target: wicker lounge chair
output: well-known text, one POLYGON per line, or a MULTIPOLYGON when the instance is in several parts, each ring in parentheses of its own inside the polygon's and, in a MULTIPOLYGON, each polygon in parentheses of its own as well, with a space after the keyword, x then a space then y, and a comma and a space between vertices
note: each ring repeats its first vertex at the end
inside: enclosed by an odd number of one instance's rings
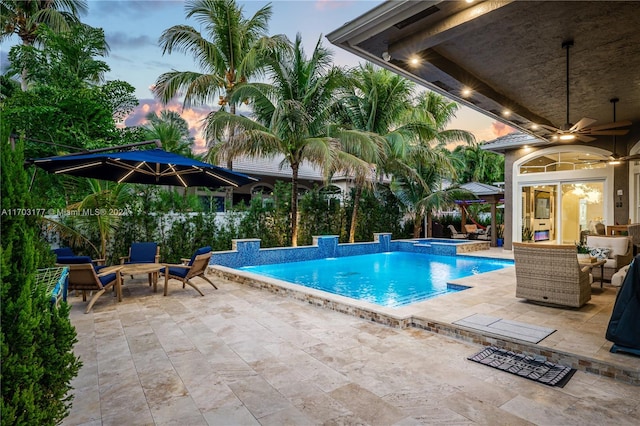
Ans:
MULTIPOLYGON (((587 238, 587 245, 591 250, 600 249, 609 249, 608 257, 603 269, 603 279, 610 280, 615 273, 621 268, 629 264, 633 258, 633 245, 631 237, 623 236, 599 236, 589 235, 587 238)), ((595 279, 600 278, 601 274, 600 268, 594 268, 593 273, 595 279)))
POLYGON ((547 304, 575 307, 580 307, 591 299, 591 283, 593 279, 589 272, 590 266, 581 267, 578 262, 576 245, 556 245, 513 242, 516 276, 516 297, 547 304))
POLYGON ((199 277, 205 280, 216 289, 217 289, 214 283, 209 280, 205 275, 206 269, 208 267, 211 256, 211 247, 204 247, 197 250, 194 254, 191 259, 183 259, 183 261, 189 260, 187 264, 167 264, 168 268, 168 274, 165 274, 165 280, 164 295, 167 296, 168 286, 168 279, 175 279, 183 282, 183 288, 187 285, 191 286, 203 296, 205 296, 196 285, 191 282, 191 278, 199 277))
POLYGON ((111 289, 114 285, 119 288, 121 281, 121 276, 119 271, 102 273, 96 273, 93 264, 89 262, 87 263, 81 263, 65 265, 69 267, 68 290, 82 291, 83 301, 86 301, 87 292, 93 292, 93 296, 90 301, 84 313, 89 313, 96 301, 106 290, 111 289))
POLYGON ((452 224, 449 224, 448 227, 451 233, 451 238, 456 239, 465 239, 469 236, 467 234, 463 233, 459 233, 452 224))

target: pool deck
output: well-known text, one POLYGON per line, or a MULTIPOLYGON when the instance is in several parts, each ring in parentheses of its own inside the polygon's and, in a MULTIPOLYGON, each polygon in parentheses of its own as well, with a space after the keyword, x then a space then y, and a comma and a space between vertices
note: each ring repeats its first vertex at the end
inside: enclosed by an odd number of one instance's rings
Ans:
MULTIPOLYGON (((320 294, 327 302, 319 303, 316 295, 285 287, 258 289, 241 280, 226 280, 217 270, 212 277, 219 290, 196 278, 204 297, 172 280, 168 297, 150 291, 145 277, 127 278, 121 304, 108 294, 101 296, 90 314, 84 314, 86 302, 71 296, 71 319, 79 334, 74 351, 85 363, 74 382, 74 406, 64 425, 177 424, 185 425, 296 424, 369 424, 373 425, 456 424, 635 424, 640 416, 639 387, 625 382, 624 371, 632 375, 640 372, 640 357, 608 353, 611 344, 603 338, 617 290, 606 283, 602 291, 595 284, 591 301, 581 309, 549 308, 516 299, 514 268, 508 268, 457 281, 474 287, 395 310, 377 307, 371 314, 381 322, 411 318, 412 325, 391 327, 359 316, 359 309, 370 310, 372 306, 344 305, 343 297, 320 294), (552 388, 469 361, 465 358, 480 350, 486 342, 502 345, 518 345, 524 351, 542 351, 565 361, 578 360, 580 369, 564 388, 552 388), (478 333, 451 324, 476 312, 558 330, 536 345, 478 333)), ((494 248, 482 254, 508 258, 511 253, 494 248)))

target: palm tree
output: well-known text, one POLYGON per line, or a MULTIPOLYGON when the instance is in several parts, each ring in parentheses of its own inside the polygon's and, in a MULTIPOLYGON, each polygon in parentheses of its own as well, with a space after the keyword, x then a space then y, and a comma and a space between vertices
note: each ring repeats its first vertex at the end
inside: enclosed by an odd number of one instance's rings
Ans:
POLYGON ((407 212, 413 219, 413 237, 419 237, 425 217, 429 223, 433 213, 453 206, 455 200, 467 198, 473 195, 455 185, 444 187, 442 182, 455 175, 457 167, 455 162, 443 148, 437 149, 424 149, 412 153, 408 164, 403 171, 397 170, 391 185, 391 189, 398 199, 404 206, 407 212))
POLYGON ((31 46, 14 46, 9 53, 12 71, 17 74, 27 69, 27 79, 30 83, 43 84, 63 88, 73 88, 86 87, 99 84, 104 82, 104 73, 110 70, 107 63, 96 58, 108 56, 109 47, 105 39, 104 30, 80 23, 69 24, 69 29, 64 32, 55 32, 47 24, 41 24, 37 32, 38 38, 38 49, 31 46))
POLYGON ((191 158, 196 158, 192 150, 194 138, 190 136, 188 124, 177 112, 168 110, 162 110, 159 115, 155 112, 149 112, 146 116, 148 123, 144 126, 145 134, 145 138, 160 140, 163 148, 167 151, 182 155, 191 158))
POLYGON ((91 213, 73 217, 79 226, 80 229, 86 231, 97 230, 100 241, 100 246, 99 253, 100 258, 105 259, 107 254, 107 246, 118 226, 120 221, 120 217, 115 215, 109 214, 110 211, 115 210, 123 206, 125 197, 129 187, 128 183, 115 183, 93 179, 84 179, 74 181, 78 184, 86 184, 89 190, 89 194, 79 201, 68 206, 68 210, 83 211, 91 213))
POLYGON ((343 146, 343 150, 360 158, 366 162, 366 167, 357 168, 347 171, 354 176, 354 189, 353 208, 349 232, 349 242, 354 243, 357 223, 358 208, 361 196, 365 186, 373 183, 373 177, 376 167, 381 168, 383 163, 386 159, 386 146, 389 142, 384 143, 379 140, 388 136, 392 138, 403 133, 392 134, 398 123, 399 118, 407 114, 411 106, 411 99, 414 87, 412 82, 390 71, 375 67, 369 63, 358 67, 350 72, 341 92, 338 114, 338 121, 348 127, 373 134, 379 136, 377 149, 367 152, 357 145, 353 148, 348 146, 343 146))
POLYGON ((482 143, 472 143, 470 144, 457 146, 452 153, 464 163, 463 171, 458 176, 460 184, 472 181, 490 184, 504 180, 504 156, 482 149, 482 143))
MULTIPOLYGON (((13 34, 17 35, 25 46, 30 46, 34 44, 37 38, 37 31, 39 26, 44 23, 53 31, 59 33, 68 31, 70 23, 78 23, 78 16, 87 12, 87 0, 1 0, 0 5, 0 22, 2 30, 0 37, 0 43, 13 34)), ((27 70, 23 68, 21 84, 22 90, 27 90, 27 70)))
MULTIPOLYGON (((231 101, 231 94, 238 85, 261 73, 265 51, 280 48, 286 44, 286 38, 282 35, 267 37, 268 22, 272 14, 270 5, 263 6, 249 19, 244 18, 242 7, 238 6, 235 0, 188 0, 185 6, 187 18, 194 17, 203 29, 202 33, 188 25, 176 25, 164 31, 159 41, 164 53, 170 54, 174 51, 193 53, 203 72, 183 71, 175 70, 162 74, 156 81, 153 91, 165 104, 179 93, 184 93, 183 107, 188 107, 197 104, 208 104, 216 101, 223 109, 228 105, 231 114, 236 114, 236 107, 243 99, 231 101)), ((228 167, 232 169, 232 164, 228 160, 228 167)))
MULTIPOLYGON (((457 109, 457 105, 432 92, 428 92, 418 98, 418 103, 414 102, 415 85, 407 79, 389 71, 368 64, 360 66, 351 72, 341 99, 341 122, 356 129, 380 135, 386 142, 383 154, 378 152, 376 164, 378 172, 399 173, 406 177, 413 174, 406 163, 412 155, 419 155, 425 161, 441 165, 442 159, 440 153, 420 148, 428 141, 435 141, 438 145, 460 140, 469 141, 474 139, 470 133, 453 130, 445 130, 444 126, 448 123, 457 109)), ((363 178, 361 170, 356 176, 355 183, 354 206, 349 234, 349 242, 354 242, 358 207, 359 201, 364 185, 372 180, 363 178)), ((372 157, 362 159, 372 162, 372 157)), ((346 149, 356 155, 360 154, 346 149)))
POLYGON ((461 163, 446 150, 446 145, 452 142, 463 141, 469 144, 474 142, 474 136, 467 131, 445 128, 460 106, 433 92, 426 92, 419 96, 415 106, 406 120, 406 124, 401 128, 416 129, 416 139, 394 137, 390 155, 393 159, 387 163, 388 170, 392 170, 396 179, 392 186, 396 195, 405 205, 408 210, 414 217, 414 236, 419 236, 424 216, 430 222, 432 213, 444 207, 451 207, 455 199, 472 196, 469 192, 461 189, 454 185, 446 188, 442 188, 442 181, 446 179, 454 181, 461 163))
POLYGON ((237 156, 261 157, 272 158, 279 154, 284 156, 283 163, 291 167, 291 245, 297 246, 298 173, 300 165, 305 161, 318 165, 328 174, 334 159, 340 156, 337 140, 327 135, 327 125, 334 95, 340 81, 341 72, 331 65, 332 54, 318 41, 310 58, 305 55, 300 34, 298 34, 292 49, 281 49, 266 58, 266 71, 273 83, 245 83, 237 87, 230 100, 247 99, 251 101, 256 121, 240 115, 233 115, 222 110, 210 113, 205 128, 205 135, 208 140, 223 140, 211 154, 214 158, 222 156, 232 159, 237 156))

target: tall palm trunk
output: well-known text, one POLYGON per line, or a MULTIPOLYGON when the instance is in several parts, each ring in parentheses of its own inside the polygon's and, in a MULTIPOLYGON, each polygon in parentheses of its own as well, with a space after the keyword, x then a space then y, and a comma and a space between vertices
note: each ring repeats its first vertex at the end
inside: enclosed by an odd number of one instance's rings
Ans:
MULTIPOLYGON (((28 75, 28 69, 24 66, 21 71, 21 91, 26 92, 28 88, 28 81, 27 83, 28 75)), ((23 44, 24 46, 28 46, 32 45, 26 40, 23 40, 23 44)))
POLYGON ((413 224, 413 238, 419 238, 422 227, 423 218, 421 214, 416 213, 414 217, 413 224))
MULTIPOLYGON (((236 115, 236 105, 233 103, 232 102, 229 106, 229 108, 230 114, 235 115, 236 115)), ((227 161, 227 167, 229 170, 233 170, 233 160, 230 158, 228 158, 227 161)))
POLYGON ((292 239, 291 243, 292 247, 297 247, 298 228, 297 224, 298 220, 297 216, 298 210, 298 179, 299 163, 291 163, 292 173, 292 177, 291 182, 292 182, 291 205, 291 223, 292 239))
POLYGON ((349 243, 355 243, 355 234, 356 228, 359 202, 361 198, 363 190, 363 184, 356 184, 356 188, 354 196, 353 204, 353 208, 350 227, 349 236, 349 243))

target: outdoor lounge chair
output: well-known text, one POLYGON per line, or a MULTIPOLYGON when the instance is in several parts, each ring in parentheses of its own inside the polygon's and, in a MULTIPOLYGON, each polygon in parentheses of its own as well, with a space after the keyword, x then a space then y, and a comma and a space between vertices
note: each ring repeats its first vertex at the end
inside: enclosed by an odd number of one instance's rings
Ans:
POLYGON ((89 313, 95 303, 100 296, 115 285, 119 288, 121 277, 119 271, 102 273, 97 274, 91 262, 81 263, 64 265, 69 267, 68 290, 73 290, 82 291, 83 301, 86 301, 87 292, 92 292, 94 293, 84 313, 89 313))
POLYGON ((89 262, 94 264, 97 267, 105 265, 105 259, 92 259, 87 256, 79 256, 74 253, 71 248, 67 247, 60 247, 62 248, 52 249, 52 251, 56 256, 56 263, 65 265, 70 264, 86 263, 86 259, 89 259, 89 262))
MULTIPOLYGON (((138 242, 136 243, 132 243, 129 249, 129 255, 127 256, 120 257, 120 263, 125 264, 159 263, 160 257, 160 248, 156 242, 138 242)), ((152 283, 152 273, 148 274, 149 284, 150 286, 152 283)))
POLYGON ((205 275, 212 253, 211 252, 211 247, 207 246, 199 249, 195 252, 191 259, 182 259, 189 262, 185 264, 167 264, 168 268, 168 274, 165 274, 165 280, 164 295, 167 296, 168 284, 168 279, 175 279, 183 282, 183 289, 186 283, 187 284, 194 288, 200 295, 205 296, 196 285, 191 282, 191 278, 199 277, 205 280, 216 289, 217 289, 214 283, 209 280, 205 275))
POLYGON ((603 276, 602 278, 600 267, 593 270, 594 279, 599 278, 610 280, 615 273, 621 268, 629 264, 633 258, 633 245, 631 237, 625 236, 599 236, 589 235, 587 238, 587 245, 592 251, 592 255, 595 255, 596 251, 605 249, 608 250, 606 262, 602 268, 603 276))
POLYGON ((488 225, 486 228, 485 232, 483 233, 478 234, 477 237, 478 240, 484 240, 491 241, 491 225, 488 225))
POLYGON ((129 249, 129 255, 127 256, 120 257, 120 264, 126 264, 151 263, 158 263, 160 259, 160 248, 156 242, 138 242, 136 243, 132 243, 129 249))
POLYGON ((589 272, 590 266, 581 267, 578 262, 576 245, 560 245, 525 243, 513 242, 513 252, 515 261, 516 281, 516 297, 547 304, 575 307, 580 307, 591 299, 591 283, 594 279, 589 272))
POLYGON ((459 233, 452 224, 449 224, 448 227, 451 233, 451 238, 458 239, 466 239, 468 235, 464 233, 459 233))

